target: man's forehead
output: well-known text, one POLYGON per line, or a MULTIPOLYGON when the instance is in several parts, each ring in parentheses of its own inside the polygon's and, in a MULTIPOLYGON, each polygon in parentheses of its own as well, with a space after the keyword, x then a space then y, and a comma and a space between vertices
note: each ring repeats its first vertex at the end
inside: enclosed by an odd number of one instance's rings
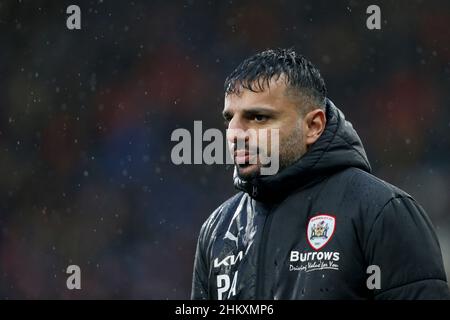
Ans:
POLYGON ((254 106, 275 105, 279 99, 283 99, 287 97, 286 92, 287 94, 286 86, 285 82, 280 79, 276 80, 271 80, 268 85, 266 85, 263 91, 258 92, 254 92, 248 89, 242 88, 236 93, 225 94, 224 110, 239 109, 244 108, 248 106, 254 106))

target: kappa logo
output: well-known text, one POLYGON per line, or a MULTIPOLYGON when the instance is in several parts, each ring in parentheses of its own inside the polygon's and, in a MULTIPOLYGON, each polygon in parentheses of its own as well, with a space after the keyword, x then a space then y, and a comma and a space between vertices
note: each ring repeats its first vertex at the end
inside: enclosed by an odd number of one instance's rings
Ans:
POLYGON ((333 235, 335 230, 336 225, 336 221, 335 217, 330 215, 323 214, 312 217, 309 221, 307 228, 307 240, 311 247, 315 250, 319 250, 325 246, 329 242, 333 235))

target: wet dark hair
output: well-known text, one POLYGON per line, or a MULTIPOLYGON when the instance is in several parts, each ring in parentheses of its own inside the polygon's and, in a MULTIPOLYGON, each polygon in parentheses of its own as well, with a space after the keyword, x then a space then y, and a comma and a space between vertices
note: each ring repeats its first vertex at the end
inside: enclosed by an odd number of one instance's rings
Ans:
POLYGON ((269 87, 269 83, 272 79, 277 80, 280 76, 284 75, 287 88, 292 92, 305 95, 312 99, 315 105, 321 108, 325 108, 325 100, 327 93, 326 85, 318 69, 308 60, 292 49, 286 49, 278 48, 276 49, 269 49, 251 56, 242 62, 226 79, 224 85, 225 95, 234 94, 240 95, 242 89, 246 89, 254 92, 261 92, 269 87))

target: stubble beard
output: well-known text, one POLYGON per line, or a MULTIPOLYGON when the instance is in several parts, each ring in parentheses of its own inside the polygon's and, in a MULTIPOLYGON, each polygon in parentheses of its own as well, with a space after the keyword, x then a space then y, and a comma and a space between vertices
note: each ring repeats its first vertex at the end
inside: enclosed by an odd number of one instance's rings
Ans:
MULTIPOLYGON (((303 132, 300 122, 297 125, 287 137, 280 141, 279 156, 279 168, 278 173, 290 166, 300 159, 306 152, 307 148, 303 140, 303 132)), ((261 168, 261 164, 260 163, 253 165, 254 167, 250 172, 249 170, 250 168, 245 166, 243 167, 236 165, 238 177, 244 180, 250 180, 260 175, 261 168)))

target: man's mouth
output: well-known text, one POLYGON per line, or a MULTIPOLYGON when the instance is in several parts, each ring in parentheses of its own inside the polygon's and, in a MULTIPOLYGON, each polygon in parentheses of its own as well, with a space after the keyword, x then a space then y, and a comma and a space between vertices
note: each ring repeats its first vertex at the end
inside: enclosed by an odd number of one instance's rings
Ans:
POLYGON ((234 153, 234 158, 235 164, 240 165, 245 165, 252 164, 249 162, 256 163, 254 160, 255 160, 256 154, 252 154, 245 150, 236 150, 234 153))

